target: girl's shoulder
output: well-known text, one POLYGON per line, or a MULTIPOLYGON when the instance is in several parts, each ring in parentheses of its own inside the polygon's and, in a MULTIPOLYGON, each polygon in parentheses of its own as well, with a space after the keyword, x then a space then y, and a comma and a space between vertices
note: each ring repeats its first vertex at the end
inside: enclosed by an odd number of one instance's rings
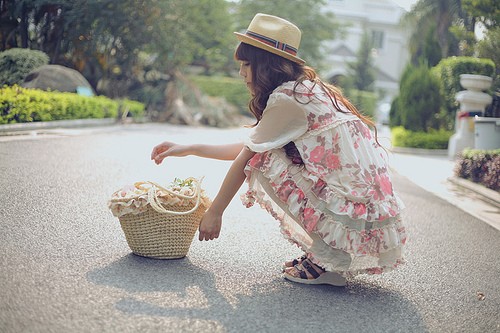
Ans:
POLYGON ((318 84, 309 80, 306 80, 301 82, 293 81, 289 81, 282 83, 279 87, 275 88, 272 94, 277 94, 282 93, 291 96, 295 93, 296 94, 312 94, 325 93, 318 84))
POLYGON ((326 95, 325 91, 317 84, 308 80, 301 82, 293 81, 289 81, 282 84, 276 88, 274 90, 269 97, 269 101, 274 102, 278 101, 284 98, 286 99, 291 98, 304 104, 312 101, 313 100, 323 100, 326 95))

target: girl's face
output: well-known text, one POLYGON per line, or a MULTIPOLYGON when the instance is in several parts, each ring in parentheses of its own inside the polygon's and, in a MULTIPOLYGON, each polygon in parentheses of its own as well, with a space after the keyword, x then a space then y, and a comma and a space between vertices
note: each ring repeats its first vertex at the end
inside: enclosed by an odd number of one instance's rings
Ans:
POLYGON ((252 94, 253 94, 252 81, 252 75, 251 66, 249 62, 247 61, 240 61, 240 68, 239 75, 243 77, 247 87, 252 94))

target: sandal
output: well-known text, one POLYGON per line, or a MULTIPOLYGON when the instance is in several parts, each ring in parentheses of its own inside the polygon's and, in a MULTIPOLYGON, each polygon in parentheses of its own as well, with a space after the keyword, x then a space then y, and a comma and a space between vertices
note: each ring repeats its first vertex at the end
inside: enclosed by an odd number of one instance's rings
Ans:
POLYGON ((346 286, 346 279, 338 273, 325 271, 324 269, 313 263, 308 259, 304 259, 302 263, 286 269, 284 273, 284 277, 289 280, 295 282, 305 284, 315 285, 320 284, 327 284, 335 286, 346 286), (294 269, 299 276, 292 275, 294 269))
POLYGON ((302 261, 303 261, 307 259, 307 254, 302 255, 302 256, 292 260, 288 261, 286 261, 283 265, 283 272, 288 268, 289 268, 293 267, 302 263, 302 261))

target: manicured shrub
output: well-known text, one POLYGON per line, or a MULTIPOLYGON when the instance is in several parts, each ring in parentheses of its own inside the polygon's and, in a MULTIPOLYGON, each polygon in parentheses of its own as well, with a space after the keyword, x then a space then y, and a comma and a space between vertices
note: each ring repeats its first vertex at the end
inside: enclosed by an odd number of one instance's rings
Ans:
POLYGON ((49 57, 44 52, 36 50, 15 48, 0 52, 0 87, 4 85, 13 85, 22 83, 27 74, 28 74, 33 70, 41 66, 49 63, 49 57))
POLYGON ((481 184, 496 191, 500 191, 500 149, 492 150, 465 149, 459 156, 455 163, 454 173, 458 177, 470 180, 473 182, 481 184))
POLYGON ((437 78, 431 74, 427 66, 423 65, 416 66, 418 67, 409 66, 402 75, 400 86, 400 94, 398 100, 398 105, 395 112, 400 119, 401 125, 406 129, 413 131, 419 131, 426 132, 431 128, 440 126, 434 126, 435 115, 439 113, 441 102, 441 97, 439 92, 440 84, 437 78))
POLYGON ((400 126, 402 125, 401 120, 401 114, 400 116, 401 111, 398 108, 400 103, 399 100, 399 96, 398 96, 391 102, 391 106, 389 116, 389 125, 392 129, 392 127, 400 126))
POLYGON ((441 82, 441 87, 440 92, 444 102, 443 104, 446 110, 449 114, 453 114, 459 107, 459 105, 455 98, 456 94, 460 91, 464 90, 460 83, 460 74, 473 74, 489 76, 494 78, 495 74, 495 63, 490 59, 484 59, 472 57, 451 57, 440 60, 439 64, 432 69, 432 73, 438 77, 441 82))
POLYGON ((0 88, 0 124, 5 124, 23 122, 50 121, 57 120, 117 117, 119 110, 128 108, 132 115, 136 117, 142 116, 144 112, 144 106, 140 103, 128 100, 116 101, 103 96, 89 97, 67 92, 50 92, 34 89, 28 89, 17 86, 0 88))
POLYGON ((453 133, 452 131, 440 130, 436 130, 432 129, 427 132, 416 132, 408 130, 401 126, 391 128, 392 145, 398 147, 418 148, 429 149, 447 149, 449 139, 453 133))

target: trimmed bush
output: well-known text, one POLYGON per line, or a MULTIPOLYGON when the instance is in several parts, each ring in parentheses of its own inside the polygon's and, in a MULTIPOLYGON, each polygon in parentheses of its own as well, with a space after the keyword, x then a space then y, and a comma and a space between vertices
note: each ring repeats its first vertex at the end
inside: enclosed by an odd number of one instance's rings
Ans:
POLYGON ((49 57, 44 52, 40 51, 27 49, 13 48, 0 53, 0 87, 4 85, 8 85, 21 84, 26 76, 33 70, 41 66, 49 63, 49 57))
POLYGON ((424 65, 420 65, 417 67, 409 66, 402 75, 400 86, 400 94, 398 100, 399 104, 395 110, 397 112, 401 125, 406 129, 417 132, 426 132, 431 128, 439 128, 434 124, 434 120, 439 112, 441 105, 440 84, 437 78, 432 75, 428 67, 424 65))
POLYGON ((399 101, 399 96, 396 96, 391 103, 391 106, 389 116, 389 125, 391 128, 402 125, 401 118, 401 112, 399 109, 400 102, 399 101))
POLYGON ((444 100, 444 105, 448 113, 453 114, 459 107, 459 105, 455 98, 456 94, 464 89, 460 84, 460 74, 470 74, 483 75, 495 78, 495 63, 490 59, 484 59, 472 57, 450 57, 440 61, 439 64, 432 69, 432 73, 438 77, 441 82, 441 87, 440 91, 441 95, 444 100))
POLYGON ((399 126, 391 129, 392 145, 398 147, 419 148, 428 149, 448 149, 448 142, 453 132, 444 130, 436 130, 432 129, 427 132, 415 132, 407 130, 403 126, 399 126))
POLYGON ((478 183, 486 187, 496 191, 500 191, 500 149, 492 150, 465 149, 459 156, 459 157, 455 163, 454 174, 458 177, 470 180, 473 182, 478 183))
POLYGON ((89 97, 67 92, 50 92, 34 89, 27 89, 16 86, 0 88, 0 124, 60 120, 117 117, 119 110, 126 108, 135 116, 142 116, 145 107, 140 103, 128 100, 116 101, 103 96, 89 97))

